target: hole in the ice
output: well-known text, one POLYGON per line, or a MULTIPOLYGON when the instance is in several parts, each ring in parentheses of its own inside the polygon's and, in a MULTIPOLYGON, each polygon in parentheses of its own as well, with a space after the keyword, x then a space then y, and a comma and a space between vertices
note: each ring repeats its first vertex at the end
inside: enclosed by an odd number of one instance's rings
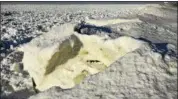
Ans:
POLYGON ((174 51, 170 49, 168 49, 167 45, 169 44, 167 43, 154 43, 151 41, 145 38, 140 38, 138 39, 144 41, 148 43, 152 46, 154 51, 159 53, 163 56, 166 54, 168 54, 172 56, 177 57, 177 53, 174 51))
POLYGON ((87 60, 87 62, 92 63, 96 62, 94 63, 101 62, 98 60, 87 60))
POLYGON ((74 27, 74 31, 79 32, 77 33, 90 35, 97 33, 98 32, 112 33, 112 30, 108 27, 98 26, 87 24, 83 22, 82 22, 78 24, 74 27))
POLYGON ((92 68, 96 68, 97 70, 102 71, 107 67, 104 63, 99 60, 86 60, 87 65, 92 68))

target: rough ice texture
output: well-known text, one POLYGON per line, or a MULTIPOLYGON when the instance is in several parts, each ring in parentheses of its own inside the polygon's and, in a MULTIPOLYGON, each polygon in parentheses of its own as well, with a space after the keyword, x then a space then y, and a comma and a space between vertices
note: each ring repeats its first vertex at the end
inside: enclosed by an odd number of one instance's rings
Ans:
POLYGON ((176 60, 171 60, 169 57, 168 59, 164 58, 158 53, 152 51, 150 47, 146 46, 136 50, 133 52, 127 54, 115 62, 109 67, 104 71, 95 75, 88 76, 81 84, 72 89, 68 90, 64 90, 57 87, 50 88, 50 89, 33 96, 32 96, 28 99, 60 99, 74 99, 85 99, 89 98, 94 99, 176 99, 177 97, 177 69, 176 60))
POLYGON ((98 20, 90 19, 86 19, 86 23, 92 24, 98 26, 102 26, 114 24, 125 23, 139 22, 141 22, 138 18, 134 19, 125 19, 117 18, 117 19, 103 20, 98 20))
POLYGON ((26 71, 22 71, 22 67, 20 70, 19 66, 20 66, 23 55, 23 53, 22 52, 18 52, 16 51, 12 53, 7 56, 7 59, 9 60, 4 60, 0 62, 1 70, 0 72, 1 76, 1 81, 0 83, 2 91, 1 92, 1 99, 12 99, 13 95, 10 95, 9 94, 13 93, 11 92, 16 92, 21 91, 22 93, 20 94, 25 94, 24 95, 20 95, 19 93, 19 95, 14 98, 19 99, 25 99, 25 97, 24 96, 28 97, 33 94, 34 94, 33 87, 31 80, 31 78, 27 72, 26 71), (16 65, 14 69, 13 65, 16 64, 16 65), (8 95, 9 95, 9 96, 7 97, 4 96, 8 95), (28 92, 28 94, 25 93, 28 92))

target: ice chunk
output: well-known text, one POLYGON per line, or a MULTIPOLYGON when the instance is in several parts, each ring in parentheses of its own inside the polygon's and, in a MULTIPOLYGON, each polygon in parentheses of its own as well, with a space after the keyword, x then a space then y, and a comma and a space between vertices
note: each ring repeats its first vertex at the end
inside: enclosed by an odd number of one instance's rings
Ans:
POLYGON ((73 30, 73 29, 72 25, 64 26, 60 27, 54 31, 52 31, 32 40, 29 44, 23 46, 24 55, 23 60, 24 65, 24 69, 28 71, 31 76, 33 77, 36 84, 36 88, 41 91, 45 90, 53 86, 59 86, 64 89, 71 88, 80 83, 86 76, 97 73, 102 71, 115 61, 120 57, 121 57, 129 52, 133 51, 146 43, 135 39, 130 37, 123 36, 116 39, 103 40, 103 37, 95 35, 86 35, 80 34, 70 31, 70 29, 73 30), (68 28, 71 26, 72 28, 68 28))

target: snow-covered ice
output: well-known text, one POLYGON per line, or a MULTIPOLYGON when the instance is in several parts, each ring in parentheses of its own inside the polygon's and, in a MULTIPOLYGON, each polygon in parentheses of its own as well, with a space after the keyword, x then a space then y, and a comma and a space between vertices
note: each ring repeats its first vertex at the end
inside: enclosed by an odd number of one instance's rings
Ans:
MULTIPOLYGON (((144 99, 176 99, 177 95, 177 23, 177 8, 169 5, 153 4, 81 4, 20 4, 6 3, 4 1, 1 5, 1 33, 0 50, 1 54, 0 58, 1 64, 1 97, 4 99, 45 99, 85 99, 89 98, 96 99, 123 99, 127 98, 144 99), (60 48, 61 41, 70 41, 68 45, 76 45, 73 42, 75 37, 81 41, 82 46, 80 50, 76 55, 89 55, 92 57, 82 57, 83 59, 90 58, 85 65, 77 65, 80 67, 87 67, 86 64, 90 62, 94 65, 95 72, 87 71, 80 72, 75 72, 76 74, 72 74, 70 70, 80 71, 76 64, 80 63, 80 58, 73 57, 63 63, 70 65, 62 65, 56 67, 65 67, 66 70, 70 71, 66 76, 61 76, 60 84, 54 84, 58 73, 59 68, 56 68, 47 75, 54 74, 54 76, 49 76, 52 82, 51 86, 48 82, 44 81, 43 82, 48 85, 41 87, 43 91, 39 92, 40 88, 38 83, 40 82, 39 76, 43 76, 47 70, 52 67, 45 68, 46 65, 53 56, 56 51, 60 51, 54 48, 60 48), (97 48, 99 47, 108 49, 105 54, 112 56, 110 60, 105 59, 97 48), (125 50, 119 51, 114 50, 116 46, 120 46, 125 50), (138 40, 143 46, 134 46, 138 40), (118 53, 123 51, 126 51, 121 58, 118 53), (36 70, 42 75, 37 75, 31 70, 36 70), (73 81, 76 83, 66 89, 73 81), (27 55, 28 51, 33 54, 27 55), (69 63, 75 64, 72 67, 69 63), (102 69, 102 71, 97 71, 97 69, 102 69), (103 68, 105 63, 107 67, 103 68), (63 81, 69 82, 67 83, 62 83, 63 81), (41 60, 37 61, 36 57, 41 60), (33 65, 36 63, 41 65, 33 65), (80 25, 82 21, 84 24, 80 25), (104 64, 100 64, 101 61, 104 64), (65 84, 69 84, 64 87, 65 84)), ((65 51, 62 51, 61 55, 70 50, 68 47, 65 51)), ((61 57, 65 59, 68 55, 64 55, 61 57)), ((59 73, 64 75, 68 72, 59 73)), ((68 46, 65 43, 63 47, 68 46)), ((52 62, 52 64, 56 64, 56 62, 52 62)))

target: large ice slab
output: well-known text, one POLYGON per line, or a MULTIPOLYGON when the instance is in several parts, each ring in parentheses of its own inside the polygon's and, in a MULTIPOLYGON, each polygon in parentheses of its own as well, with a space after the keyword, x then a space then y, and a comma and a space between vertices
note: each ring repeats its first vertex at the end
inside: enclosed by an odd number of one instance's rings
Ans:
POLYGON ((24 52, 23 62, 24 64, 24 69, 26 69, 33 78, 36 84, 36 88, 41 91, 45 90, 53 86, 59 86, 64 89, 71 88, 80 83, 86 76, 100 72, 104 70, 119 58, 132 51, 146 44, 146 43, 127 36, 123 36, 116 39, 110 39, 102 37, 95 35, 86 35, 80 34, 73 32, 73 25, 69 24, 64 24, 63 26, 57 27, 53 30, 33 40, 28 44, 23 46, 22 48, 24 52))

